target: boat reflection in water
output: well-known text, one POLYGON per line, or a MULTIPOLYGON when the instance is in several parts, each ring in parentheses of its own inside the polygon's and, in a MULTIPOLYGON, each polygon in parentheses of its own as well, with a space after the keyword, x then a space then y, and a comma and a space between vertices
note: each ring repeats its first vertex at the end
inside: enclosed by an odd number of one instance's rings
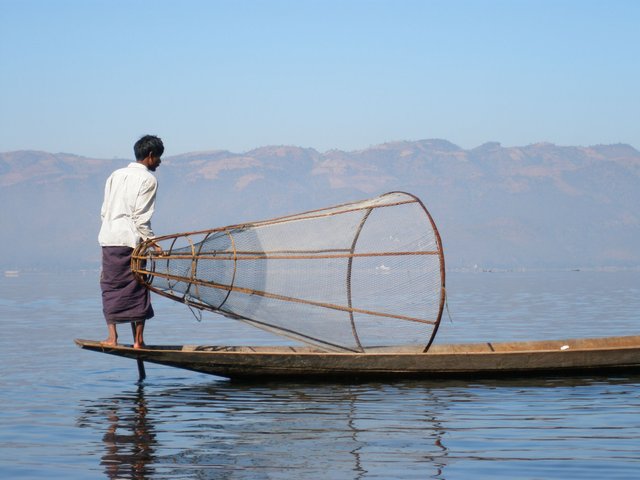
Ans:
POLYGON ((144 479, 149 478, 266 478, 278 472, 277 478, 325 478, 328 473, 334 478, 363 478, 371 472, 390 478, 409 471, 433 478, 441 478, 446 465, 447 449, 443 439, 445 432, 438 418, 447 405, 427 388, 409 384, 318 385, 308 384, 277 384, 257 386, 216 383, 203 386, 169 388, 160 392, 140 386, 136 390, 110 398, 84 401, 78 426, 99 431, 101 440, 101 463, 108 478, 144 479))
POLYGON ((373 382, 359 384, 280 382, 252 384, 215 381, 202 385, 182 386, 185 377, 175 377, 170 384, 149 385, 110 398, 81 401, 79 426, 95 430, 95 444, 87 447, 100 455, 102 467, 109 478, 270 478, 289 479, 310 478, 495 478, 496 471, 510 477, 526 470, 531 478, 594 478, 592 473, 610 467, 614 454, 619 478, 632 478, 637 467, 637 415, 631 406, 636 404, 640 375, 614 377, 568 377, 516 379, 373 382), (606 417, 606 427, 599 421, 606 417))

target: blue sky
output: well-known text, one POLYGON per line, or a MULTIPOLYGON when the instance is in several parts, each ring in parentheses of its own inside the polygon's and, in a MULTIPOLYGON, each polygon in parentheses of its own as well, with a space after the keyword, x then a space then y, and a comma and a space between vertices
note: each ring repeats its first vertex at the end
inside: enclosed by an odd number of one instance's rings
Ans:
POLYGON ((156 133, 165 140, 167 155, 199 150, 222 149, 240 152, 264 145, 296 145, 324 151, 334 148, 354 150, 390 141, 443 138, 469 149, 491 140, 510 146, 546 141, 562 145, 587 145, 624 142, 640 149, 640 2, 619 0, 349 1, 49 0, 0 0, 0 151, 27 149, 74 153, 102 158, 131 157, 131 145, 143 133, 156 133))

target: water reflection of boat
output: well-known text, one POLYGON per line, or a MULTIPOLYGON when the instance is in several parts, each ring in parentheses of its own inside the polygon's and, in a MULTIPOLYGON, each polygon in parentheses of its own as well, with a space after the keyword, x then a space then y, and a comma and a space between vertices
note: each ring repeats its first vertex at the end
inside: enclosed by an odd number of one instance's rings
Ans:
MULTIPOLYGON (((138 388, 114 388, 107 384, 89 390, 75 407, 86 450, 99 457, 106 478, 156 479, 271 478, 287 479, 310 478, 473 478, 479 461, 482 473, 502 468, 506 459, 514 459, 517 476, 522 458, 527 469, 548 472, 549 444, 555 445, 553 463, 559 458, 583 473, 589 455, 615 445, 618 449, 596 459, 598 465, 614 457, 631 473, 637 460, 636 423, 631 408, 640 376, 591 376, 540 378, 375 382, 355 384, 283 381, 266 384, 190 380, 177 372, 175 376, 138 388)), ((96 465, 84 477, 94 477, 96 465)), ((574 469, 563 465, 563 473, 574 469)))
POLYGON ((235 379, 257 379, 302 377, 315 379, 330 378, 384 378, 414 377, 429 378, 442 377, 513 376, 586 373, 597 374, 611 371, 640 370, 640 336, 544 341, 433 345, 426 354, 420 347, 387 347, 364 353, 329 352, 312 347, 270 346, 257 347, 192 345, 165 346, 149 346, 143 349, 134 349, 128 345, 108 346, 89 340, 75 340, 81 348, 133 359, 235 379))
POLYGON ((279 478, 325 478, 330 471, 332 478, 367 478, 371 472, 386 473, 394 459, 402 458, 402 470, 394 472, 394 477, 412 469, 434 473, 429 478, 439 478, 448 461, 448 450, 444 444, 445 424, 439 415, 446 414, 447 403, 427 385, 411 382, 391 384, 377 383, 358 385, 332 384, 314 385, 291 382, 266 386, 214 382, 189 386, 146 389, 142 385, 135 391, 124 392, 112 397, 85 399, 81 405, 77 426, 95 431, 96 443, 102 453, 102 465, 108 478, 271 478, 274 474, 279 478), (404 404, 413 407, 400 413, 395 409, 404 404), (158 440, 160 436, 171 439, 166 445, 158 440))

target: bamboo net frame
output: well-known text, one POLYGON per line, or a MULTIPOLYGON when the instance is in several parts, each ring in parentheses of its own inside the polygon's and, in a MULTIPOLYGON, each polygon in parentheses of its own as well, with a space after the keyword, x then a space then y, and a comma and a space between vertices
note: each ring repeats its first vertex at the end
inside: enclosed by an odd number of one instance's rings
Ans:
POLYGON ((364 352, 373 347, 404 344, 424 344, 426 352, 435 337, 445 303, 445 265, 441 239, 434 221, 422 202, 416 196, 403 192, 391 192, 375 198, 267 220, 158 237, 140 244, 133 253, 131 267, 138 280, 156 293, 196 308, 216 312, 273 332, 330 350, 364 352), (154 245, 162 247, 162 253, 155 252, 154 245))

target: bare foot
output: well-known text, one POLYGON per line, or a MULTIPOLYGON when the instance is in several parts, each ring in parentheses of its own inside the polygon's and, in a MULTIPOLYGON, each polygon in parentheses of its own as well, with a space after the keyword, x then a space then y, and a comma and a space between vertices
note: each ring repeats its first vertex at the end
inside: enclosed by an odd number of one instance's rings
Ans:
POLYGON ((133 349, 140 349, 146 347, 144 340, 144 335, 143 335, 145 323, 144 321, 140 321, 132 323, 131 322, 131 326, 133 335, 133 349))
POLYGON ((115 324, 109 324, 107 325, 108 329, 108 336, 106 340, 102 342, 100 342, 102 345, 114 347, 117 346, 118 334, 117 329, 115 324))

